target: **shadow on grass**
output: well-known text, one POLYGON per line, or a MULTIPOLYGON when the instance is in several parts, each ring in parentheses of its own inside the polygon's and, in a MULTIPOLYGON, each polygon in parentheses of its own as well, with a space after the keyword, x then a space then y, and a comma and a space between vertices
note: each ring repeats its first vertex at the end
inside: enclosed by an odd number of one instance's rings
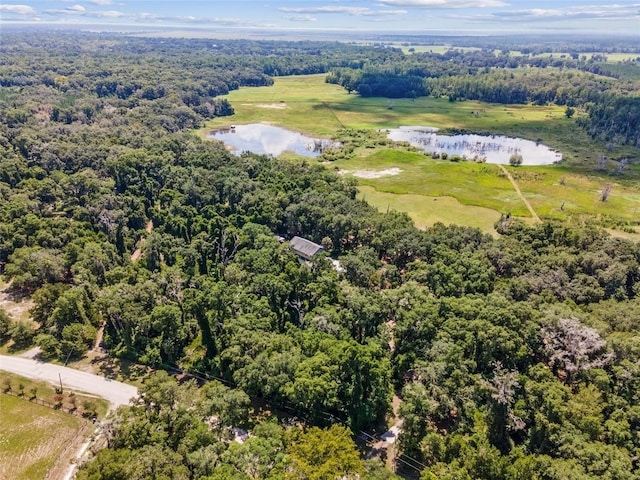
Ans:
POLYGON ((96 367, 100 374, 112 380, 127 380, 140 381, 149 374, 149 368, 143 365, 137 364, 129 360, 112 357, 105 354, 105 355, 93 358, 90 362, 92 366, 96 367))

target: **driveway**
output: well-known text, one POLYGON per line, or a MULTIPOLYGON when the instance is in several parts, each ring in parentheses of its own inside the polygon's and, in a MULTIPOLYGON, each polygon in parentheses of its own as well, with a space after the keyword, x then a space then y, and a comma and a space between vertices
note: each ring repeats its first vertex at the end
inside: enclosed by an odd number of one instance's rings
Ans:
POLYGON ((63 386, 77 391, 89 393, 105 399, 110 402, 112 408, 128 404, 130 399, 137 396, 137 388, 127 384, 70 368, 47 363, 31 359, 0 355, 0 369, 26 378, 42 380, 58 385, 62 382, 63 386))

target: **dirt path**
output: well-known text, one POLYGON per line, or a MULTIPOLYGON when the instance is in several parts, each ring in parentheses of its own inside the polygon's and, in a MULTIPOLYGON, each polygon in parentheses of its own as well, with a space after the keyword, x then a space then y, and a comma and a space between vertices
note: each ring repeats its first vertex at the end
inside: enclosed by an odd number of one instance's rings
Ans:
MULTIPOLYGON (((137 261, 140 257, 141 255, 141 251, 145 241, 145 237, 141 236, 138 242, 139 247, 132 253, 131 258, 130 258, 132 263, 137 261)), ((150 219, 145 228, 146 233, 151 233, 153 229, 153 223, 150 219)))
POLYGON ((97 330, 96 339, 94 343, 93 350, 98 352, 102 351, 101 344, 103 339, 104 331, 106 324, 106 319, 97 330))
POLYGON ((534 210, 532 206, 522 193, 517 183, 509 171, 502 165, 498 165, 505 174, 512 184, 517 193, 529 211, 531 215, 537 222, 541 222, 540 218, 534 210))
POLYGON ((82 426, 80 430, 72 440, 66 447, 63 453, 59 456, 57 461, 46 475, 45 480, 72 480, 75 474, 76 468, 76 462, 84 452, 91 441, 91 433, 97 433, 95 428, 88 422, 82 426))
MULTIPOLYGON (((392 400, 392 409, 393 417, 391 420, 392 425, 389 430, 380 436, 380 440, 373 444, 367 456, 369 458, 379 456, 385 459, 386 466, 390 471, 395 471, 395 460, 398 452, 395 443, 399 435, 402 431, 403 419, 400 415, 399 410, 402 400, 398 394, 395 392, 392 400)), ((392 354, 395 349, 395 328, 396 324, 394 320, 389 320, 386 324, 389 335, 389 348, 392 354)))

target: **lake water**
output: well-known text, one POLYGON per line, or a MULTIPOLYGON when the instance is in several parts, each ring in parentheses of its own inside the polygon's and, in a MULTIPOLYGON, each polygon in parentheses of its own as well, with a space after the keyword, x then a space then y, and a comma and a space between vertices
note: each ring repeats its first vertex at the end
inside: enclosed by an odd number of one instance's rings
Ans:
POLYGON ((309 157, 317 157, 327 148, 337 145, 332 141, 309 137, 293 131, 278 127, 262 124, 249 124, 247 125, 238 125, 233 128, 216 130, 209 133, 207 137, 222 141, 233 149, 234 153, 239 154, 245 151, 249 151, 258 154, 265 154, 277 156, 286 151, 309 157))
POLYGON ((500 136, 485 136, 473 134, 467 134, 448 136, 435 133, 438 129, 431 127, 409 126, 389 130, 388 138, 395 141, 405 141, 418 148, 422 148, 427 152, 447 153, 449 156, 454 155, 465 156, 470 160, 474 158, 486 158, 487 163, 508 164, 510 156, 515 153, 520 153, 523 158, 523 165, 543 165, 552 164, 562 160, 562 153, 557 152, 542 144, 519 138, 500 136))

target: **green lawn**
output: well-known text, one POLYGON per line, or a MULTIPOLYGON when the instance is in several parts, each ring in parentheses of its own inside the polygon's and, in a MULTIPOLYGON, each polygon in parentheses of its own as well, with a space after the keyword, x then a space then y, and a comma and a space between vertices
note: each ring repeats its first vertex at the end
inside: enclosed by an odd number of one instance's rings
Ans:
POLYGON ((85 421, 75 416, 32 403, 24 399, 0 393, 0 478, 16 480, 43 480, 63 451, 80 430, 85 421))

